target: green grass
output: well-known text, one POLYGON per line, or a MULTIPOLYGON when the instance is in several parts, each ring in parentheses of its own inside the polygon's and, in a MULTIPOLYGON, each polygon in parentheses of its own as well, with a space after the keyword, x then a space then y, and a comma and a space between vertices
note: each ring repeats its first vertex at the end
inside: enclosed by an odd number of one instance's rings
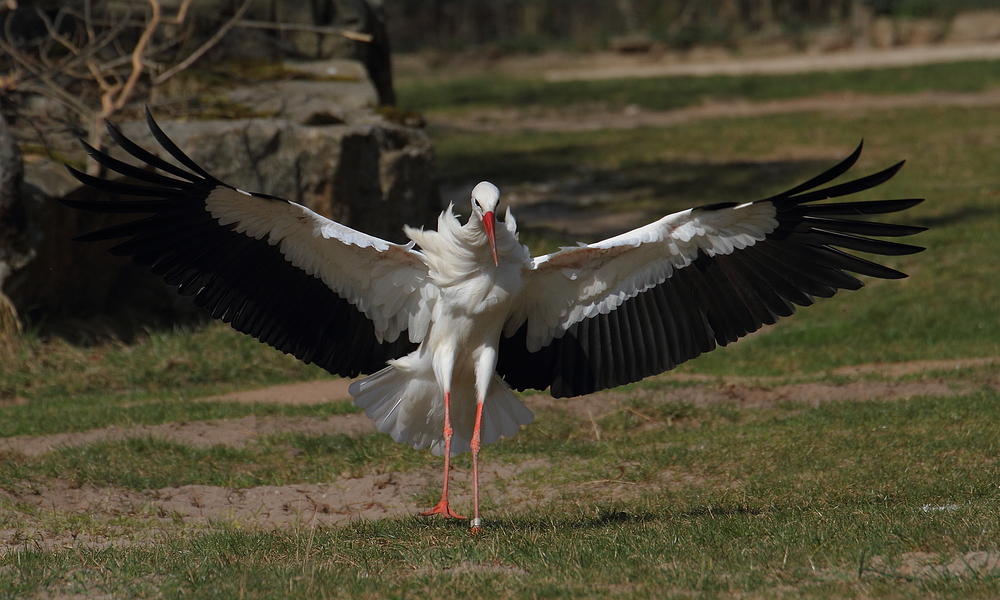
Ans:
MULTIPOLYGON (((905 281, 868 281, 865 290, 842 292, 726 350, 713 352, 683 366, 681 370, 721 374, 778 375, 797 370, 812 372, 860 363, 1000 355, 1000 324, 994 308, 1000 304, 1000 280, 993 256, 1000 231, 1000 182, 996 177, 1000 144, 1000 110, 992 108, 963 109, 927 108, 846 115, 812 114, 698 122, 666 129, 614 130, 580 133, 486 133, 435 132, 443 178, 459 181, 487 178, 504 188, 522 181, 544 181, 567 193, 580 188, 581 172, 586 179, 588 192, 613 190, 628 185, 640 191, 629 201, 652 218, 701 203, 754 200, 788 188, 832 164, 865 138, 865 151, 856 172, 865 174, 907 158, 907 164, 893 180, 860 197, 925 197, 927 202, 892 219, 931 227, 912 241, 928 250, 909 257, 879 259, 912 275, 905 281), (828 155, 830 159, 795 159, 790 147, 828 155)), ((561 243, 576 241, 558 232, 545 231, 542 239, 554 237, 561 243)))
POLYGON ((648 110, 667 110, 700 104, 706 100, 743 99, 753 101, 774 100, 841 92, 868 94, 904 94, 925 91, 976 92, 1000 86, 1000 61, 971 61, 967 62, 872 70, 804 73, 791 75, 694 76, 553 82, 536 79, 515 78, 494 73, 465 78, 454 78, 426 83, 407 83, 396 87, 400 108, 419 111, 460 111, 466 108, 500 106, 528 106, 563 107, 586 103, 604 103, 613 108, 635 104, 648 110))
MULTIPOLYGON (((895 179, 864 197, 926 197, 928 202, 894 219, 931 227, 914 240, 928 251, 885 261, 911 274, 905 281, 868 281, 866 289, 823 300, 762 333, 681 366, 682 372, 724 377, 748 375, 750 387, 809 381, 835 385, 874 380, 915 382, 940 379, 962 388, 957 396, 811 404, 801 397, 753 409, 737 401, 708 404, 673 400, 692 382, 657 377, 616 391, 625 398, 619 409, 590 417, 545 409, 516 437, 485 448, 484 458, 501 463, 537 465, 484 489, 485 531, 473 540, 462 523, 406 518, 312 529, 305 522, 274 531, 242 528, 224 521, 195 526, 143 506, 84 514, 37 507, 23 496, 51 481, 136 491, 188 484, 244 486, 331 482, 342 476, 386 472, 417 473, 438 462, 383 435, 268 435, 242 447, 197 448, 161 439, 137 438, 66 447, 36 456, 0 452, 0 598, 60 596, 313 598, 318 597, 425 598, 708 597, 990 598, 1000 596, 1000 573, 908 575, 903 563, 915 552, 927 553, 945 565, 973 551, 1000 552, 1000 415, 996 365, 905 376, 831 374, 838 367, 871 362, 1000 356, 1000 279, 995 258, 1000 227, 1000 108, 924 108, 849 114, 809 114, 695 122, 669 128, 579 133, 470 134, 433 130, 443 182, 458 185, 488 177, 502 187, 542 183, 566 193, 595 192, 612 198, 598 210, 625 210, 655 216, 704 202, 756 199, 795 185, 849 152, 862 137, 867 147, 857 170, 866 174, 906 157, 908 164, 895 179), (109 548, 76 541, 78 534, 125 542, 109 548)), ((325 375, 222 326, 189 331, 153 332, 131 345, 108 342, 84 347, 26 336, 0 346, 0 437, 247 416, 321 417, 355 411, 348 402, 302 407, 198 401, 204 395, 325 375)), ((935 70, 920 89, 983 89, 998 76, 967 65, 950 66, 958 76, 935 70)), ((536 251, 571 241, 564 233, 520 223, 536 251)), ((414 512, 436 500, 437 476, 411 501, 414 512)), ((457 485, 460 511, 468 509, 469 489, 457 485)), ((716 82, 712 97, 725 97, 732 83, 716 82)), ((899 71, 888 71, 882 86, 899 86, 899 71)), ((824 92, 806 76, 802 94, 824 92)), ((776 86, 747 94, 789 93, 776 86)), ((468 470, 469 456, 455 460, 468 470)))
POLYGON ((78 485, 114 486, 138 491, 196 484, 241 488, 257 486, 329 481, 346 472, 408 470, 416 464, 426 465, 426 456, 394 443, 388 436, 377 434, 354 437, 345 435, 307 436, 297 434, 264 436, 260 442, 240 449, 221 445, 200 449, 158 438, 137 437, 119 441, 61 448, 34 458, 7 457, 0 469, 0 486, 14 486, 27 481, 39 481, 58 477, 78 485), (301 451, 293 461, 289 459, 288 452, 292 447, 301 451))
MULTIPOLYGON (((161 542, 113 549, 35 550, 28 547, 0 556, 1 595, 56 592, 209 597, 461 597, 506 594, 510 597, 656 597, 702 593, 712 597, 783 597, 790 588, 809 597, 988 597, 1000 592, 1000 577, 896 576, 892 570, 912 551, 939 553, 944 564, 969 551, 993 550, 1000 527, 1000 498, 995 487, 1000 434, 999 394, 989 390, 949 399, 919 398, 897 402, 833 403, 814 408, 794 404, 760 413, 737 406, 682 409, 682 419, 699 421, 686 427, 657 418, 656 425, 608 427, 602 440, 565 436, 586 426, 580 420, 556 436, 533 427, 488 451, 512 461, 544 456, 556 465, 537 480, 561 490, 554 499, 530 512, 487 503, 488 525, 484 535, 470 540, 462 526, 440 520, 399 519, 312 530, 304 526, 275 532, 238 530, 219 524, 205 532, 160 530, 161 542), (595 479, 633 482, 637 491, 624 500, 602 500, 600 488, 584 484, 595 479), (479 573, 448 573, 465 562, 492 569, 479 573)), ((105 444, 90 448, 106 471, 79 481, 139 487, 164 483, 144 473, 169 473, 173 457, 183 454, 200 465, 173 473, 184 482, 228 484, 218 476, 234 469, 259 473, 258 483, 310 480, 300 472, 294 475, 264 450, 192 451, 161 442, 129 441, 115 454, 105 444)), ((308 473, 373 463, 381 469, 380 452, 399 453, 383 443, 384 450, 356 452, 357 445, 379 445, 384 436, 365 436, 356 441, 317 439, 303 460, 316 462, 308 473)), ((60 451, 40 460, 71 478, 88 469, 69 460, 80 452, 60 451)), ((389 466, 403 470, 417 461, 406 461, 389 466)))
POLYGON ((44 340, 30 334, 0 341, 0 400, 15 397, 59 399, 80 395, 139 394, 146 392, 171 392, 183 396, 186 390, 202 396, 245 387, 259 387, 296 380, 314 379, 328 375, 322 370, 275 351, 255 340, 219 323, 201 328, 153 331, 130 345, 111 341, 90 345, 75 346, 57 338, 44 340))
MULTIPOLYGON (((361 412, 349 401, 332 398, 326 403, 311 405, 279 404, 263 402, 247 402, 200 401, 182 397, 170 398, 161 393, 136 396, 76 396, 71 398, 34 400, 25 404, 0 407, 0 437, 76 432, 111 426, 127 427, 146 426, 177 422, 276 416, 291 417, 323 417, 361 412)), ((197 395, 201 388, 184 389, 185 394, 197 395)))

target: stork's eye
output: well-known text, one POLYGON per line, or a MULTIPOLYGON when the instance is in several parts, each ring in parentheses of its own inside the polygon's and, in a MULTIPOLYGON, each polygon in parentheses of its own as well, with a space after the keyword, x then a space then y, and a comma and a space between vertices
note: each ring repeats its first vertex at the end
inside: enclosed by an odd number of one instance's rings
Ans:
POLYGON ((473 199, 473 201, 476 207, 480 210, 482 210, 482 208, 478 200, 477 199, 473 199))

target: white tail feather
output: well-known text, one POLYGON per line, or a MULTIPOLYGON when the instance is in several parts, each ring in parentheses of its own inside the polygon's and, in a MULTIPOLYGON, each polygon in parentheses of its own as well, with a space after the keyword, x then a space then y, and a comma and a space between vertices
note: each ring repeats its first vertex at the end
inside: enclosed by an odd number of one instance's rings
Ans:
MULTIPOLYGON (((429 447, 435 455, 444 455, 443 427, 444 423, 443 398, 433 374, 424 374, 411 368, 407 357, 391 362, 388 367, 366 378, 353 383, 349 389, 357 404, 372 419, 380 432, 390 434, 395 441, 407 443, 417 450, 429 447)), ((484 446, 495 442, 502 436, 514 436, 521 426, 532 422, 533 414, 516 396, 502 379, 495 374, 484 404, 481 428, 481 442, 484 446)), ((451 448, 452 457, 470 449, 476 409, 474 388, 453 389, 451 407, 452 426, 454 433, 451 448)))

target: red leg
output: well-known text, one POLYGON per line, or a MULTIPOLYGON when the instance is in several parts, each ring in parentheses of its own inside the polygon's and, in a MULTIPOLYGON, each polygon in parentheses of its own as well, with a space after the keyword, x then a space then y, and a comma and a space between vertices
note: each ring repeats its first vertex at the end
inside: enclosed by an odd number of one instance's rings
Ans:
POLYGON ((448 493, 450 469, 450 449, 453 432, 450 420, 450 392, 446 391, 444 395, 444 434, 445 444, 444 467, 444 479, 442 497, 438 504, 433 508, 427 511, 419 513, 420 516, 428 516, 436 514, 442 514, 447 518, 454 518, 463 519, 467 518, 456 513, 450 508, 448 500, 448 493))
POLYGON ((478 457, 481 446, 481 422, 482 418, 483 402, 479 401, 477 404, 477 409, 473 434, 472 439, 470 444, 472 453, 473 471, 474 514, 471 524, 470 534, 475 535, 481 531, 481 524, 479 503, 478 462, 478 457))

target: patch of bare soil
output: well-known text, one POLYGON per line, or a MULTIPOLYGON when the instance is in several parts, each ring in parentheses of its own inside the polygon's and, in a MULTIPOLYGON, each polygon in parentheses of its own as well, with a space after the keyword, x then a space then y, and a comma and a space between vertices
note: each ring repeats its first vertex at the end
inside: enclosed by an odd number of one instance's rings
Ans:
MULTIPOLYGON (((141 491, 76 485, 56 479, 0 492, 0 503, 23 516, 23 526, 0 531, 0 553, 22 546, 53 547, 84 545, 97 548, 150 542, 164 528, 124 529, 119 524, 51 534, 46 514, 59 521, 68 515, 86 515, 99 523, 124 518, 170 525, 178 522, 198 526, 221 524, 270 529, 303 526, 330 526, 358 519, 398 518, 419 512, 415 499, 435 494, 440 481, 439 461, 428 458, 428 468, 408 473, 373 473, 358 477, 343 477, 328 483, 231 489, 217 486, 196 485, 141 491)), ((844 384, 812 382, 770 386, 766 380, 734 378, 721 382, 711 377, 668 375, 697 381, 688 387, 601 392, 574 399, 554 399, 542 393, 524 399, 530 408, 569 412, 584 421, 591 420, 598 436, 597 419, 622 408, 625 401, 638 398, 656 402, 682 402, 697 405, 736 403, 749 407, 766 408, 789 402, 815 406, 823 402, 850 400, 888 400, 918 396, 949 396, 980 389, 982 381, 927 378, 913 381, 852 381, 844 384)), ((108 428, 75 434, 0 439, 0 448, 34 455, 62 446, 142 435, 157 436, 196 446, 249 444, 264 434, 292 431, 314 434, 337 433, 355 434, 374 430, 366 416, 359 414, 325 418, 248 418, 196 423, 179 423, 133 428, 108 428)), ((665 472, 651 482, 635 483, 625 477, 631 465, 623 464, 605 478, 568 485, 538 485, 536 471, 558 469, 551 461, 541 459, 515 464, 484 461, 481 472, 484 502, 515 512, 543 506, 557 498, 588 505, 598 496, 605 500, 630 497, 652 486, 701 486, 714 484, 685 474, 665 472)), ((853 366, 836 372, 846 375, 876 374, 889 377, 1000 364, 1000 358, 853 366)), ((955 573, 961 558, 976 569, 996 570, 996 555, 974 554, 944 563, 922 556, 906 557, 902 566, 872 562, 873 572, 892 568, 900 576, 955 573)), ((279 396, 266 389, 254 398, 277 398, 289 402, 312 402, 330 398, 324 385, 336 386, 339 382, 325 382, 321 385, 283 386, 279 396)), ((453 469, 452 488, 456 508, 467 509, 471 494, 471 477, 460 461, 453 469)), ((489 565, 459 565, 457 569, 493 568, 489 565)), ((1000 386, 994 377, 986 384, 1000 386)))
MULTIPOLYGON (((624 392, 612 390, 569 399, 557 399, 541 393, 529 396, 524 400, 528 408, 567 412, 583 420, 596 420, 619 409, 624 401, 643 398, 655 402, 681 402, 698 406, 735 402, 747 408, 768 408, 791 402, 815 406, 821 403, 848 400, 889 400, 925 396, 951 396, 969 393, 976 388, 974 384, 930 378, 913 381, 854 381, 846 383, 807 383, 769 386, 766 379, 732 377, 718 384, 718 378, 712 376, 668 374, 663 377, 704 382, 689 387, 651 390, 639 388, 624 392)), ((354 435, 375 431, 372 423, 363 413, 324 418, 246 417, 240 419, 178 423, 133 427, 110 427, 81 432, 0 438, 0 451, 10 451, 32 456, 60 448, 145 436, 158 437, 201 448, 219 445, 242 447, 262 436, 283 433, 303 433, 309 435, 347 434, 354 435)), ((206 398, 206 400, 312 404, 342 398, 351 380, 326 380, 279 386, 206 398)), ((841 368, 832 372, 837 375, 853 376, 871 374, 894 378, 925 372, 945 371, 1000 364, 1000 357, 862 365, 841 368)), ((1000 380, 992 380, 990 385, 1000 390, 1000 380)))
POLYGON ((932 372, 955 371, 964 369, 994 365, 1000 365, 1000 357, 985 357, 948 360, 938 360, 912 361, 896 363, 880 363, 848 366, 834 370, 833 374, 851 376, 873 374, 889 377, 902 377, 921 373, 932 372))
POLYGON ((902 554, 899 561, 889 561, 879 556, 873 557, 868 568, 872 572, 882 575, 906 579, 948 578, 955 577, 978 578, 1000 575, 1000 552, 975 551, 962 554, 946 555, 922 552, 911 552, 902 554))
POLYGON ((613 391, 600 392, 576 398, 560 399, 541 394, 528 397, 524 402, 532 409, 544 409, 567 412, 581 419, 598 419, 621 408, 624 402, 637 399, 647 399, 654 402, 677 402, 700 406, 735 403, 748 408, 771 408, 786 403, 797 403, 816 407, 821 403, 851 400, 894 400, 923 396, 951 396, 969 393, 977 388, 970 384, 951 382, 940 378, 908 382, 878 381, 873 382, 857 381, 842 384, 828 383, 807 383, 775 386, 749 381, 718 384, 708 383, 673 389, 634 389, 627 392, 613 391))
POLYGON ((158 425, 131 427, 109 427, 80 432, 0 438, 0 451, 18 452, 30 456, 42 454, 61 447, 69 447, 137 437, 157 437, 200 448, 218 445, 241 447, 263 436, 282 433, 304 433, 310 435, 346 434, 353 435, 376 430, 371 422, 363 413, 322 418, 300 417, 246 417, 238 419, 197 422, 169 423, 158 425))
POLYGON ((668 55, 664 61, 637 61, 633 58, 620 55, 609 64, 606 56, 604 63, 583 67, 553 67, 544 72, 548 81, 584 80, 680 76, 746 75, 757 74, 773 75, 815 72, 890 68, 973 60, 995 60, 1000 58, 1000 45, 988 43, 900 47, 880 49, 871 48, 829 53, 801 53, 784 56, 753 58, 734 58, 724 55, 708 55, 709 60, 693 60, 679 61, 668 55))
MULTIPOLYGON (((441 473, 434 465, 416 472, 369 474, 358 477, 343 477, 329 483, 268 486, 239 489, 205 485, 192 485, 139 492, 116 487, 76 486, 67 481, 54 479, 19 491, 0 491, 0 500, 16 509, 19 505, 31 507, 23 516, 24 527, 0 531, 0 555, 17 547, 58 547, 82 545, 98 547, 144 542, 112 533, 82 535, 78 532, 50 534, 44 524, 44 515, 86 515, 97 521, 126 517, 169 524, 177 522, 201 526, 222 525, 268 529, 335 525, 352 521, 403 517, 416 514, 422 508, 414 504, 416 497, 440 486, 441 473)), ((544 497, 519 485, 519 477, 527 471, 552 467, 546 460, 531 460, 516 464, 485 461, 481 466, 480 481, 484 498, 504 498, 504 506, 508 508, 550 500, 555 491, 544 497)), ((464 508, 471 498, 471 473, 466 469, 453 465, 451 496, 455 508, 464 508)))
POLYGON ((393 54, 394 80, 403 84, 432 81, 494 73, 509 77, 542 77, 549 81, 559 81, 688 76, 779 74, 888 68, 974 60, 995 60, 1000 58, 1000 46, 993 42, 907 46, 888 48, 862 48, 832 52, 815 52, 779 51, 775 48, 755 49, 752 45, 741 49, 741 57, 719 47, 695 47, 685 51, 658 50, 646 53, 625 53, 610 51, 583 53, 551 51, 534 54, 516 54, 497 56, 482 52, 442 55, 393 54))
POLYGON ((500 109, 492 108, 471 110, 459 115, 432 115, 427 119, 433 125, 463 130, 497 132, 530 131, 544 132, 559 131, 592 131, 604 129, 630 129, 644 127, 665 127, 702 120, 726 118, 741 118, 810 112, 854 112, 925 107, 981 107, 1000 106, 1000 89, 974 93, 940 92, 925 92, 901 95, 869 95, 850 93, 841 93, 802 98, 756 102, 741 100, 708 102, 702 105, 667 111, 647 111, 635 106, 615 111, 597 107, 589 111, 582 111, 579 107, 568 109, 500 109))
POLYGON ((347 390, 354 379, 330 379, 273 386, 261 389, 244 391, 208 397, 202 400, 207 401, 234 402, 246 403, 261 402, 294 405, 308 405, 352 398, 347 390))

